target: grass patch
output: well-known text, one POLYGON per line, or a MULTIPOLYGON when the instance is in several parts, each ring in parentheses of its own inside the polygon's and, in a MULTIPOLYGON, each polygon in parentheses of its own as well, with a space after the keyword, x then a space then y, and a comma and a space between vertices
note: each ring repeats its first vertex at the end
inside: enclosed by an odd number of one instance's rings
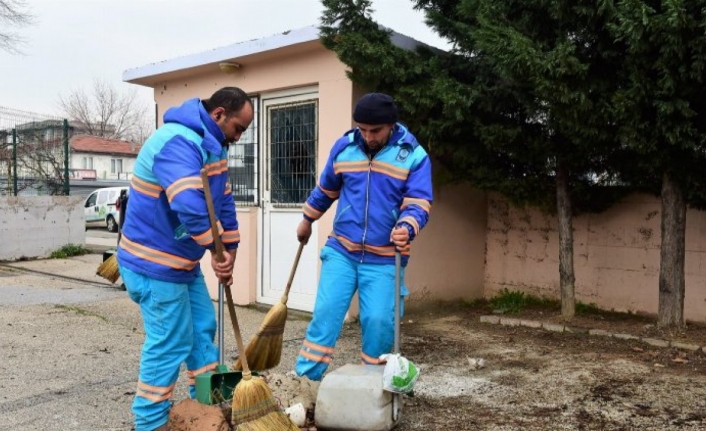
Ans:
POLYGON ((469 308, 473 309, 482 307, 487 306, 488 301, 483 298, 478 298, 469 300, 465 299, 461 299, 460 304, 461 308, 469 308))
POLYGON ((520 291, 511 291, 506 288, 504 288, 494 297, 488 301, 493 309, 506 313, 516 314, 527 308, 542 309, 554 309, 560 306, 559 301, 551 299, 537 297, 520 291))
POLYGON ((68 244, 63 246, 59 249, 51 253, 50 258, 55 259, 61 259, 76 256, 84 255, 92 253, 92 251, 82 245, 68 244))
MULTIPOLYGON (((487 301, 493 311, 502 313, 519 314, 526 310, 543 310, 560 312, 561 308, 561 304, 560 300, 536 297, 520 291, 511 291, 506 288, 500 291, 496 296, 487 301)), ((597 317, 605 321, 616 321, 631 320, 649 323, 653 321, 655 317, 637 314, 630 312, 620 312, 612 310, 607 310, 599 308, 595 303, 585 303, 577 300, 575 307, 575 311, 577 316, 597 317)))
POLYGON ((601 314, 605 312, 605 311, 601 309, 594 303, 587 304, 580 301, 576 301, 575 308, 576 314, 601 314))
POLYGON ((55 305, 55 308, 65 311, 69 312, 73 312, 77 314, 82 316, 95 317, 100 319, 104 321, 104 322, 108 322, 108 319, 106 317, 88 310, 76 307, 64 305, 55 305))

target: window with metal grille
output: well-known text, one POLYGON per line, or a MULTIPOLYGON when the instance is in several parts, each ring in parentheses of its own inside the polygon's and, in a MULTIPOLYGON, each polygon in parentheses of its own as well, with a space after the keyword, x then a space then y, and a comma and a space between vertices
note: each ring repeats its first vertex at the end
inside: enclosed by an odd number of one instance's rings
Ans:
POLYGON ((258 206, 260 200, 258 182, 258 162, 258 97, 251 98, 254 110, 254 116, 251 124, 241 137, 237 143, 230 145, 229 149, 228 164, 229 175, 233 194, 237 206, 258 206))
POLYGON ((298 207, 307 199, 308 195, 316 184, 316 152, 318 136, 318 101, 315 99, 271 106, 268 110, 268 120, 270 182, 271 200, 273 205, 280 207, 298 207))

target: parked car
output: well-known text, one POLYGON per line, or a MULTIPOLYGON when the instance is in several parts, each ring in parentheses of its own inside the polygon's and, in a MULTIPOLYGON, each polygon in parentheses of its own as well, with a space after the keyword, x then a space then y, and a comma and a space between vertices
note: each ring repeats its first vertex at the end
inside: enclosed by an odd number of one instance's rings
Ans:
POLYGON ((119 211, 116 207, 116 202, 122 190, 128 191, 128 187, 109 187, 95 190, 85 199, 84 210, 86 227, 90 226, 101 225, 106 226, 110 232, 118 232, 119 211))

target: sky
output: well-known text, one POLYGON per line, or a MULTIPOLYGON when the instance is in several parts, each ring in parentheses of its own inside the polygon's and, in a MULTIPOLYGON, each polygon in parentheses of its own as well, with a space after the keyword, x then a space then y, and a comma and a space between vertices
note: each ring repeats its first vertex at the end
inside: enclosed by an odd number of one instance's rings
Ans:
MULTIPOLYGON (((319 24, 323 8, 319 0, 26 0, 35 23, 18 31, 27 41, 20 56, 0 51, 0 107, 53 115, 60 115, 59 98, 77 90, 90 91, 95 79, 114 85, 121 93, 136 89, 138 100, 146 106, 153 106, 152 89, 122 82, 123 72, 128 69, 236 43, 269 36, 285 31, 319 24)), ((447 43, 425 25, 423 12, 413 11, 412 0, 373 0, 374 18, 378 23, 433 46, 447 48, 447 43)))

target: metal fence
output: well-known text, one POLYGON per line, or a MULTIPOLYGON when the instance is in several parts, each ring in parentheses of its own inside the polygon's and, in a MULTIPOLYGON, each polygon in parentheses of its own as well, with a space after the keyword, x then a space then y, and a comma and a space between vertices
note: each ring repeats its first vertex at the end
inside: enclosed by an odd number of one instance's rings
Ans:
POLYGON ((12 109, 0 106, 0 196, 69 195, 69 143, 70 129, 67 119, 12 109))

